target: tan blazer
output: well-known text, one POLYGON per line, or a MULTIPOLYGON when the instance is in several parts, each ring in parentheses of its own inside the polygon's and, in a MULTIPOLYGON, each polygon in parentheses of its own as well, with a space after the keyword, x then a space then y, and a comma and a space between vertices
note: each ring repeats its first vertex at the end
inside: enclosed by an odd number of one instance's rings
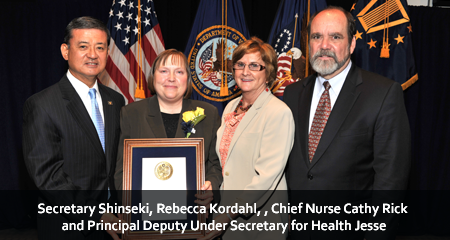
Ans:
MULTIPOLYGON (((284 171, 288 157, 293 145, 294 137, 294 120, 291 110, 284 103, 269 92, 263 91, 238 125, 231 142, 228 153, 228 157, 224 166, 223 177, 222 190, 242 190, 240 191, 222 191, 221 205, 233 205, 237 203, 241 205, 256 203, 257 207, 261 212, 268 211, 268 217, 247 214, 246 218, 237 218, 238 222, 283 222, 287 222, 288 214, 271 215, 271 206, 275 203, 283 203, 287 205, 287 191, 278 191, 274 195, 272 190, 287 190, 287 186, 284 171), (247 191, 249 190, 264 190, 262 191, 247 191)), ((254 239, 282 239, 286 237, 287 231, 284 236, 280 232, 234 231, 227 230, 223 238, 254 239)), ((217 133, 216 150, 220 158, 219 149, 224 130, 224 121, 222 116, 222 124, 217 133)), ((237 98, 229 103, 224 110, 223 116, 235 110, 240 98, 237 98)))

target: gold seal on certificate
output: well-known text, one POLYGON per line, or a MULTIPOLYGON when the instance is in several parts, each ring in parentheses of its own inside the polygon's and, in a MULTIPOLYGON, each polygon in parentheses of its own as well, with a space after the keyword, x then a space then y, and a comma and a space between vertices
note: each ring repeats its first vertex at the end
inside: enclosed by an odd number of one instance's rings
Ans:
POLYGON ((167 162, 163 161, 157 164, 155 168, 155 175, 158 179, 162 180, 166 180, 170 178, 171 177, 173 172, 173 168, 171 164, 167 162))

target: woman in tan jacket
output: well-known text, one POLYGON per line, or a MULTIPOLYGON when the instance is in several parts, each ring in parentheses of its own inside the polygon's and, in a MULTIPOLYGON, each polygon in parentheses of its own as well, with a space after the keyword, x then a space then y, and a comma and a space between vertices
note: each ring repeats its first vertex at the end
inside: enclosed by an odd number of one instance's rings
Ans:
POLYGON ((213 231, 207 234, 206 238, 211 238, 223 234, 223 239, 285 239, 287 235, 287 230, 268 231, 248 230, 241 231, 235 229, 235 225, 249 226, 253 223, 288 223, 288 214, 273 214, 271 208, 274 203, 288 204, 287 191, 275 191, 287 189, 284 171, 294 138, 294 120, 290 109, 280 100, 274 96, 269 90, 276 77, 277 63, 277 55, 271 46, 255 37, 240 44, 233 53, 232 61, 233 65, 233 76, 242 91, 242 96, 230 102, 225 109, 222 118, 222 124, 217 133, 216 150, 219 156, 222 168, 223 179, 222 188, 221 206, 256 206, 256 212, 252 211, 237 213, 232 212, 220 214, 215 218, 216 222, 228 223, 228 229, 224 231, 213 231))

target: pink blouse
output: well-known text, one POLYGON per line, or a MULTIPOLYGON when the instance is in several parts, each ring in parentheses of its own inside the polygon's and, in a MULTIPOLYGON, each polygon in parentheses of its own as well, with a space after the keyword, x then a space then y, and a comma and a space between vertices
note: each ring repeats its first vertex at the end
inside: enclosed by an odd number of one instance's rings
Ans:
POLYGON ((238 115, 233 111, 225 115, 224 119, 225 123, 225 127, 223 135, 220 144, 219 151, 221 160, 222 170, 222 174, 224 173, 224 169, 226 161, 228 154, 229 147, 235 132, 240 122, 244 116, 246 112, 244 112, 238 115))

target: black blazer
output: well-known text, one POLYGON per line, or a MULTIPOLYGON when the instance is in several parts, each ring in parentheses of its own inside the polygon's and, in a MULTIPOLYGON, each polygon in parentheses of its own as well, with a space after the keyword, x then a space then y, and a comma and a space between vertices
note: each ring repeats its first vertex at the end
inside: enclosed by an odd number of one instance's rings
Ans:
MULTIPOLYGON (((155 96, 136 102, 130 104, 122 108, 120 119, 121 129, 121 133, 115 175, 115 183, 118 190, 122 190, 123 170, 123 149, 124 139, 149 138, 167 138, 157 96, 155 96)), ((222 169, 217 155, 215 150, 217 129, 220 127, 220 118, 218 114, 217 108, 208 103, 190 99, 184 99, 176 131, 175 138, 185 138, 185 134, 181 128, 182 113, 186 111, 195 110, 197 106, 203 108, 205 112, 206 118, 195 127, 196 133, 191 135, 191 137, 200 138, 204 138, 206 180, 210 181, 214 190, 218 190, 223 179, 222 174, 222 169)), ((215 196, 215 201, 220 196, 215 196)))
POLYGON ((404 102, 402 89, 399 84, 380 75, 363 70, 353 64, 346 78, 343 86, 330 115, 311 164, 308 155, 309 121, 311 100, 317 75, 313 75, 301 81, 287 87, 284 94, 284 100, 291 109, 293 113, 296 125, 294 146, 289 157, 287 172, 288 186, 290 190, 399 190, 406 189, 410 167, 410 129, 404 102))
MULTIPOLYGON (((105 153, 102 147, 94 125, 81 99, 65 75, 58 83, 32 96, 25 102, 23 112, 23 152, 26 166, 31 177, 43 194, 42 201, 49 205, 98 205, 98 203, 107 201, 107 188, 114 190, 113 174, 114 174, 117 152, 117 148, 120 132, 119 116, 121 107, 125 104, 123 96, 111 89, 99 83, 98 86, 102 99, 104 115, 105 137, 105 153), (102 195, 99 191, 87 195, 85 191, 78 192, 70 191, 49 192, 46 190, 104 190, 102 195)), ((78 222, 82 219, 99 220, 101 216, 98 212, 91 217, 82 214, 64 215, 71 222, 78 222)), ((42 235, 57 230, 61 230, 62 222, 54 226, 49 225, 46 231, 39 230, 40 238, 51 239, 42 235)), ((62 221, 65 219, 61 218, 56 221, 62 221)), ((74 233, 78 231, 67 231, 74 233)), ((88 233, 87 229, 84 233, 88 233)))

